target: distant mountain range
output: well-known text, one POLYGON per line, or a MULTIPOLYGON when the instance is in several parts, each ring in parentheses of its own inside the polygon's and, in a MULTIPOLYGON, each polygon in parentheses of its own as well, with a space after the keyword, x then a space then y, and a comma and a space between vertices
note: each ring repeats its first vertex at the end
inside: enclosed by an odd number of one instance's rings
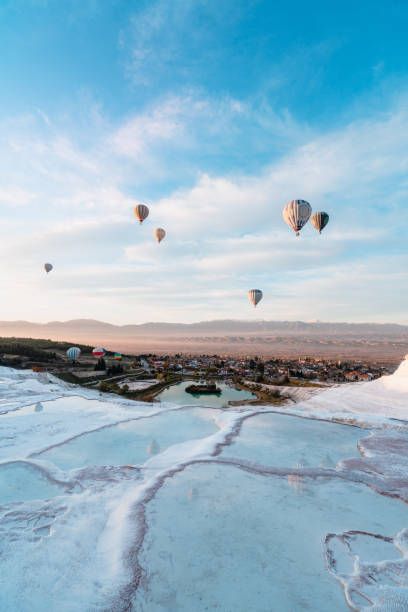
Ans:
POLYGON ((0 336, 31 337, 99 345, 104 345, 107 349, 133 353, 167 353, 184 352, 189 353, 259 355, 282 357, 305 356, 341 359, 356 358, 397 363, 408 351, 408 326, 394 324, 279 321, 217 320, 188 324, 159 322, 119 326, 91 319, 78 319, 62 322, 55 321, 44 324, 21 321, 0 321, 0 336))
POLYGON ((0 321, 0 335, 5 336, 25 334, 34 337, 48 337, 47 334, 58 335, 73 338, 79 338, 99 335, 105 338, 145 337, 178 336, 217 335, 255 334, 260 335, 268 334, 331 336, 391 337, 395 338, 408 337, 408 326, 395 324, 359 323, 304 322, 300 321, 273 321, 223 320, 204 321, 190 324, 158 322, 118 326, 92 319, 76 319, 63 322, 55 321, 43 324, 24 321, 0 321))

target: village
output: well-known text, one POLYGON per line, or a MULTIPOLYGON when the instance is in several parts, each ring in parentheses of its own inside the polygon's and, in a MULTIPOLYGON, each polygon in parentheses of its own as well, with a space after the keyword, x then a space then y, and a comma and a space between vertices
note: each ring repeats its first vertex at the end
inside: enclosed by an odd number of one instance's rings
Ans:
POLYGON ((125 395, 130 399, 152 401, 167 387, 188 380, 200 382, 222 382, 237 388, 250 390, 257 394, 259 400, 275 402, 282 394, 277 387, 284 391, 283 387, 317 387, 354 382, 366 382, 393 372, 394 366, 372 362, 318 359, 308 357, 290 358, 264 358, 248 355, 236 357, 227 354, 199 355, 179 353, 172 355, 145 354, 141 355, 124 355, 107 350, 98 359, 94 356, 92 347, 81 344, 81 354, 74 362, 66 354, 68 344, 49 341, 17 340, 12 344, 14 353, 0 353, 0 365, 34 370, 38 372, 48 372, 67 382, 110 393, 125 395))
POLYGON ((273 384, 281 384, 289 379, 295 379, 301 381, 309 381, 335 383, 373 380, 385 374, 393 373, 393 367, 376 363, 366 363, 347 361, 331 361, 323 359, 302 358, 294 359, 265 359, 251 356, 233 357, 226 355, 189 355, 177 354, 172 356, 145 355, 143 359, 148 366, 150 371, 158 375, 167 375, 178 372, 186 376, 192 376, 201 378, 242 379, 273 384))

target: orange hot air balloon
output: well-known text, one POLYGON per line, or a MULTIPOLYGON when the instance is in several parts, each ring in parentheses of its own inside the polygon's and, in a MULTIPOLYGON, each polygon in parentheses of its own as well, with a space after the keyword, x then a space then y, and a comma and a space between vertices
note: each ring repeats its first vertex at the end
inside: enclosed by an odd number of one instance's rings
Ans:
POLYGON ((156 228, 154 231, 154 235, 158 242, 159 243, 163 240, 166 235, 166 233, 164 229, 160 228, 156 228))
POLYGON ((249 299, 254 306, 255 308, 257 305, 261 300, 263 296, 263 292, 261 290, 257 289, 252 289, 248 291, 248 295, 249 299))
POLYGON ((137 204, 134 209, 134 213, 137 219, 139 220, 140 224, 142 224, 144 220, 148 217, 149 213, 149 209, 146 205, 142 204, 137 204))

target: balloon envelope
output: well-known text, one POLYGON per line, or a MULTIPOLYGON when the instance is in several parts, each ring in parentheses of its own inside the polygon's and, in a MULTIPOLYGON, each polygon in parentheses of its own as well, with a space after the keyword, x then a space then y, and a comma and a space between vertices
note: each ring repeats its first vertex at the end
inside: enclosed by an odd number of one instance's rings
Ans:
POLYGON ((317 212, 312 215, 311 220, 312 225, 321 233, 321 232, 328 223, 329 221, 329 215, 325 212, 317 212))
POLYGON ((154 235, 157 240, 159 243, 163 240, 166 235, 166 233, 164 229, 160 228, 156 228, 154 231, 154 235))
POLYGON ((67 356, 74 361, 79 358, 79 357, 81 354, 81 350, 77 347, 70 347, 66 352, 67 356))
POLYGON ((142 204, 137 204, 134 209, 134 213, 136 217, 139 221, 141 223, 146 219, 149 214, 149 209, 146 205, 142 204))
POLYGON ((255 308, 257 305, 261 300, 263 296, 263 292, 261 290, 257 289, 252 289, 248 291, 248 295, 249 299, 254 306, 255 308))
POLYGON ((45 263, 44 266, 44 268, 47 274, 53 269, 53 265, 50 263, 45 263))
POLYGON ((285 222, 295 231, 298 237, 300 231, 307 222, 308 221, 312 211, 310 204, 304 200, 293 200, 284 207, 282 215, 285 222))
POLYGON ((104 348, 94 348, 92 352, 95 357, 100 357, 104 356, 106 351, 105 350, 104 348))
POLYGON ((114 355, 114 359, 116 360, 120 360, 122 359, 122 355, 120 353, 116 352, 114 355))

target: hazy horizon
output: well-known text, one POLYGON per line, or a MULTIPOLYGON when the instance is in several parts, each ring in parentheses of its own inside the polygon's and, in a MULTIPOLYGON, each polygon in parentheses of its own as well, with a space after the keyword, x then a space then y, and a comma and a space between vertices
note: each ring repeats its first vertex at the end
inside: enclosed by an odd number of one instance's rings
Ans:
POLYGON ((20 323, 46 326, 51 324, 60 323, 64 324, 74 322, 90 322, 105 324, 110 326, 119 327, 154 325, 179 325, 192 326, 205 323, 238 322, 247 323, 256 325, 262 323, 295 323, 323 325, 348 325, 352 326, 365 325, 394 326, 408 327, 408 323, 404 323, 396 321, 362 320, 319 320, 313 320, 284 318, 280 319, 259 317, 260 318, 235 318, 231 317, 219 318, 199 319, 192 321, 184 321, 178 320, 174 321, 158 320, 130 321, 118 323, 114 323, 113 321, 98 319, 91 317, 77 317, 79 318, 57 319, 51 319, 47 321, 43 321, 30 319, 0 319, 0 324, 5 323, 20 323))
POLYGON ((127 353, 194 353, 242 355, 261 355, 267 357, 312 357, 319 358, 380 360, 384 362, 397 363, 408 353, 408 327, 393 324, 316 322, 283 321, 219 320, 197 322, 193 324, 155 323, 136 325, 115 326, 101 321, 81 319, 64 322, 53 321, 45 325, 26 322, 0 322, 0 336, 42 338, 89 344, 127 353))

